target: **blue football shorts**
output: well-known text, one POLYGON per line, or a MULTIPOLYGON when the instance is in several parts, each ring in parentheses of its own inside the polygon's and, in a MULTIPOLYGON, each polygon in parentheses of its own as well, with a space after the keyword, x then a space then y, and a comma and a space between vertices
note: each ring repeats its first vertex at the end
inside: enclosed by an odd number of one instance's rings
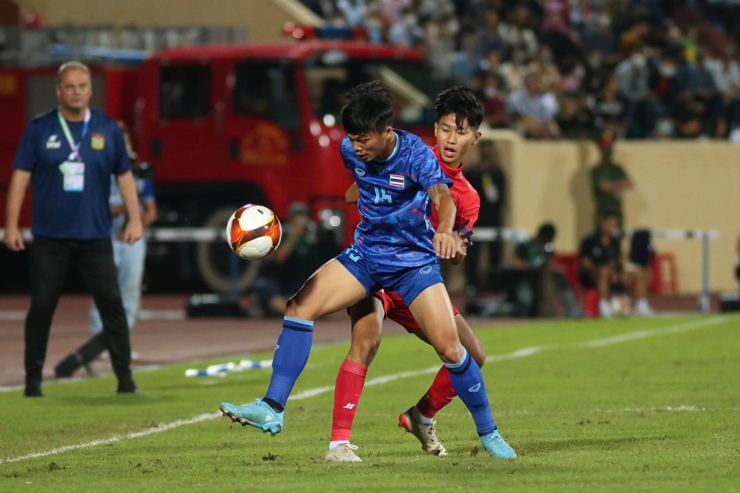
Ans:
POLYGON ((444 282, 441 273, 438 259, 434 257, 430 263, 424 265, 412 267, 394 267, 388 264, 380 264, 367 261, 356 245, 352 244, 335 258, 364 286, 368 297, 381 289, 389 290, 399 294, 408 307, 422 291, 433 285, 444 282))

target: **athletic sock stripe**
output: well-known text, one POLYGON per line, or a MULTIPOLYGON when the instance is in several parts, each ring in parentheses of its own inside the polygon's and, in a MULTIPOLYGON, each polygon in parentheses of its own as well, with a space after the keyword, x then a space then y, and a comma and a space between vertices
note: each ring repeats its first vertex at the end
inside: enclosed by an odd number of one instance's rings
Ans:
POLYGON ((313 332, 313 326, 300 323, 285 319, 283 323, 283 328, 296 331, 307 332, 313 332))
POLYGON ((460 374, 465 372, 469 368, 472 359, 469 355, 466 349, 463 348, 463 354, 461 359, 456 363, 446 363, 444 364, 448 369, 451 373, 460 374))
POLYGON ((296 317, 284 316, 284 321, 288 321, 302 324, 310 326, 314 326, 314 321, 300 318, 296 317))
POLYGON ((468 357, 463 365, 463 366, 456 368, 448 368, 448 370, 452 373, 456 374, 456 375, 465 373, 467 371, 471 364, 472 358, 468 357))

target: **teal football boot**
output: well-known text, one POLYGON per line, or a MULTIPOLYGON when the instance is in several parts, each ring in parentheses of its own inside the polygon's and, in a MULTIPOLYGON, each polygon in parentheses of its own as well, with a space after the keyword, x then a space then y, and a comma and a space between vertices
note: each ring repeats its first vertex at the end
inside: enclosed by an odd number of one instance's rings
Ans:
POLYGON ((492 457, 497 458, 513 459, 517 458, 517 455, 513 448, 506 442, 497 430, 496 430, 489 434, 480 438, 482 444, 485 449, 492 457))
POLYGON ((219 407, 223 415, 229 417, 234 422, 238 422, 244 426, 249 425, 262 430, 264 432, 270 432, 273 437, 282 430, 284 426, 284 411, 278 413, 260 399, 256 399, 254 404, 240 406, 225 402, 222 402, 219 407))

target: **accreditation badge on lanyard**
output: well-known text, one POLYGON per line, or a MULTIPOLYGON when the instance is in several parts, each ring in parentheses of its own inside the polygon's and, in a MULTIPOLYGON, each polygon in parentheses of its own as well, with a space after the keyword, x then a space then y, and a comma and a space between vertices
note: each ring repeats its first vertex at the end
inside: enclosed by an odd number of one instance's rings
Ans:
POLYGON ((64 134, 72 151, 69 156, 67 161, 60 164, 59 168, 64 177, 63 188, 65 192, 82 192, 84 189, 84 182, 85 166, 81 159, 80 148, 88 129, 91 116, 90 110, 88 109, 85 116, 82 132, 79 143, 75 144, 70 130, 66 121, 59 110, 57 112, 58 118, 64 134))

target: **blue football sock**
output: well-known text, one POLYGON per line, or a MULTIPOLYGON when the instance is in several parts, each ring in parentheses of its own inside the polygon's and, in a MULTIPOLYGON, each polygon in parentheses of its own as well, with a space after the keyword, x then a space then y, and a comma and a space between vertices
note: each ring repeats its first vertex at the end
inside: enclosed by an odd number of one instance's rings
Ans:
POLYGON ((444 363, 450 374, 450 378, 453 388, 469 410, 474 420, 479 436, 488 435, 496 429, 481 372, 476 362, 469 355, 466 349, 458 363, 444 363))
POLYGON ((313 321, 285 316, 283 324, 283 328, 275 348, 272 366, 273 371, 268 389, 265 395, 265 400, 277 402, 284 407, 294 385, 304 368, 309 356, 312 344, 313 326, 313 321))

